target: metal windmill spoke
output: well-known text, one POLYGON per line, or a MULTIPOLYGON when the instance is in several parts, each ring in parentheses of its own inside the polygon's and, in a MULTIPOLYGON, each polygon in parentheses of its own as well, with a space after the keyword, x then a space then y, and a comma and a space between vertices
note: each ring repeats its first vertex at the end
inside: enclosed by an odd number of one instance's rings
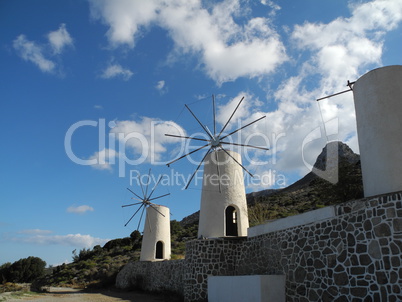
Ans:
POLYGON ((149 202, 149 200, 154 192, 156 188, 160 182, 163 177, 161 176, 160 176, 156 184, 152 190, 150 194, 147 199, 149 202))
POLYGON ((255 148, 263 150, 269 150, 269 148, 262 147, 250 145, 244 144, 240 144, 229 142, 222 142, 222 141, 219 143, 224 144, 233 145, 247 147, 255 148))
POLYGON ((146 198, 147 197, 148 189, 150 182, 151 169, 149 169, 148 178, 148 182, 147 183, 144 197, 146 198))
POLYGON ((146 208, 146 206, 144 206, 141 214, 139 222, 137 228, 137 232, 140 226, 141 221, 143 216, 144 211, 146 208))
POLYGON ((148 199, 148 201, 156 200, 157 199, 170 195, 170 193, 168 193, 166 194, 161 196, 155 197, 151 199, 148 199))
POLYGON ((209 143, 205 145, 186 154, 166 164, 169 168, 169 165, 189 155, 206 147, 210 144, 209 143))
POLYGON ((203 162, 208 154, 210 153, 212 146, 206 153, 203 158, 200 162, 194 173, 192 175, 185 188, 186 189, 187 189, 195 175, 203 162))
POLYGON ((165 217, 165 215, 151 205, 149 206, 156 211, 164 217, 165 217))
POLYGON ((143 199, 135 198, 137 197, 133 197, 130 199, 134 199, 139 201, 143 201, 143 199))
POLYGON ((141 197, 131 190, 132 189, 127 188, 127 190, 128 190, 132 193, 140 199, 138 200, 143 200, 143 197, 141 197))
POLYGON ((218 136, 219 138, 220 136, 223 132, 229 123, 235 113, 240 105, 244 98, 243 96, 242 98, 235 109, 230 117, 220 132, 218 136))
POLYGON ((209 135, 211 139, 213 138, 209 133, 205 127, 199 120, 187 105, 184 106, 190 111, 190 112, 197 121, 208 135, 209 135))
POLYGON ((141 208, 142 207, 145 205, 143 203, 131 217, 125 225, 126 227, 127 225, 138 212, 141 208))
POLYGON ((223 148, 221 149, 228 155, 238 164, 252 177, 254 177, 247 169, 232 156, 228 151, 223 148))
POLYGON ((139 202, 137 203, 130 204, 126 205, 121 206, 123 207, 126 207, 136 205, 141 204, 144 202, 139 202))
POLYGON ((214 95, 212 95, 213 109, 213 124, 214 130, 213 134, 215 137, 216 133, 216 123, 215 108, 215 99, 214 95))
POLYGON ((232 132, 221 138, 222 139, 223 139, 243 129, 253 124, 262 119, 266 117, 267 116, 264 116, 260 118, 240 128, 232 132))
POLYGON ((165 136, 167 136, 181 138, 196 140, 203 141, 208 141, 210 140, 199 138, 185 136, 173 135, 169 134, 165 134, 165 136))

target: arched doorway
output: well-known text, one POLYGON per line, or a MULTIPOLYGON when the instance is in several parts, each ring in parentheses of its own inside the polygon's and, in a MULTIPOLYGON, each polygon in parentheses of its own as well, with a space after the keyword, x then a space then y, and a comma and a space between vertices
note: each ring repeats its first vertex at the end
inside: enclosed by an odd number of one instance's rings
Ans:
POLYGON ((162 241, 158 241, 156 244, 156 250, 155 259, 163 259, 163 243, 162 241))
POLYGON ((225 231, 226 236, 238 236, 238 221, 237 210, 232 206, 228 206, 225 211, 226 225, 226 233, 225 231))

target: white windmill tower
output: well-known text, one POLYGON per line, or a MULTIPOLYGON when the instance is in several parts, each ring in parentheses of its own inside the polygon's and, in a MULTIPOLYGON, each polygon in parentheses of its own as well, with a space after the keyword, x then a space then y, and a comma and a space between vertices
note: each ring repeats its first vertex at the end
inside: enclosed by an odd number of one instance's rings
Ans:
POLYGON ((264 118, 264 116, 227 134, 222 134, 245 97, 241 99, 234 111, 220 132, 216 132, 215 105, 215 100, 213 95, 212 99, 213 109, 213 133, 204 125, 200 121, 186 104, 186 107, 201 126, 209 138, 199 138, 166 134, 164 135, 181 138, 196 140, 205 142, 206 144, 168 163, 168 166, 172 163, 204 148, 209 147, 209 148, 189 180, 185 188, 186 190, 203 162, 204 168, 198 233, 198 237, 212 238, 230 236, 246 236, 249 224, 243 174, 243 170, 247 172, 250 176, 254 176, 242 165, 240 155, 223 147, 225 145, 231 145, 256 148, 264 150, 269 149, 255 146, 224 141, 224 139, 264 118))
POLYGON ((402 190, 402 156, 401 149, 402 145, 401 141, 402 125, 401 119, 402 105, 402 87, 401 83, 402 79, 402 65, 393 65, 372 70, 361 77, 355 83, 353 89, 359 146, 361 159, 364 191, 366 197, 394 192, 402 190))
MULTIPOLYGON (((149 181, 144 189, 141 182, 140 183, 143 197, 141 197, 131 190, 127 188, 127 189, 136 196, 132 198, 138 200, 139 202, 121 206, 124 207, 140 205, 139 207, 124 226, 126 226, 142 208, 141 214, 137 229, 138 231, 145 209, 146 211, 146 215, 143 235, 140 258, 140 261, 151 261, 166 260, 170 259, 171 253, 170 222, 170 212, 168 207, 152 203, 151 201, 167 196, 168 194, 151 198, 158 184, 159 184, 163 176, 160 176, 155 186, 148 195, 148 189, 149 181)), ((151 170, 149 170, 148 178, 150 181, 150 174, 151 170)))

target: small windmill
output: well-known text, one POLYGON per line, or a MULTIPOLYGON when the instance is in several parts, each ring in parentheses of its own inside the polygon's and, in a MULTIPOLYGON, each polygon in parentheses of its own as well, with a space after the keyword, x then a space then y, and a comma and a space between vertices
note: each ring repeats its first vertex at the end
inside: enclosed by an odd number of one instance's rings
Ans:
POLYGON ((216 130, 215 99, 212 95, 213 117, 213 132, 210 131, 206 125, 205 127, 186 104, 186 107, 197 121, 209 138, 204 138, 164 134, 167 136, 200 141, 204 141, 204 145, 168 163, 167 166, 189 155, 207 147, 209 148, 189 180, 185 188, 187 189, 202 163, 204 163, 204 169, 200 211, 200 215, 198 233, 198 238, 212 238, 228 236, 247 236, 248 221, 247 206, 245 191, 244 182, 242 175, 244 170, 252 177, 253 175, 242 165, 240 155, 235 152, 227 150, 223 145, 230 145, 255 148, 264 150, 268 150, 268 148, 230 142, 223 140, 231 135, 257 122, 266 117, 263 116, 254 121, 243 126, 227 134, 223 133, 245 97, 243 97, 219 133, 216 130), (216 190, 216 183, 207 180, 212 180, 212 176, 217 174, 219 190, 216 190), (225 175, 225 183, 221 186, 221 178, 225 175))
MULTIPOLYGON (((207 156, 211 153, 216 150, 221 150, 227 154, 231 158, 245 171, 252 177, 254 176, 237 160, 222 146, 225 145, 230 145, 248 147, 255 148, 263 150, 269 150, 268 148, 250 145, 224 141, 224 139, 249 126, 265 118, 267 116, 263 116, 254 121, 243 126, 233 131, 228 134, 223 134, 224 131, 244 99, 244 97, 242 97, 235 109, 219 133, 217 133, 216 128, 215 98, 213 94, 212 98, 213 114, 213 133, 209 130, 207 126, 203 125, 197 117, 187 105, 185 106, 200 125, 205 132, 209 138, 201 138, 184 136, 168 134, 164 134, 167 136, 186 139, 201 141, 206 142, 206 144, 166 164, 168 167, 173 163, 187 156, 207 147, 209 148, 189 180, 185 188, 187 189, 195 175, 204 161, 207 156)), ((215 161, 218 162, 218 153, 215 152, 215 161)), ((219 167, 217 164, 217 172, 219 178, 219 167)))
MULTIPOLYGON (((127 222, 125 226, 141 211, 141 213, 137 228, 138 231, 145 209, 146 211, 146 218, 144 228, 141 250, 140 261, 150 261, 170 259, 171 250, 170 231, 170 213, 169 208, 151 202, 151 201, 170 195, 170 193, 156 197, 152 197, 153 193, 163 177, 161 175, 156 184, 148 195, 149 180, 144 190, 142 183, 140 182, 141 189, 143 197, 138 196, 135 192, 128 188, 127 189, 136 196, 132 198, 138 200, 139 202, 122 206, 122 207, 139 206, 138 208, 127 222)), ((151 177, 151 168, 148 175, 148 181, 151 177)))
MULTIPOLYGON (((141 181, 140 180, 140 185, 143 197, 141 197, 135 193, 135 192, 128 188, 126 189, 136 196, 131 198, 140 201, 132 204, 123 205, 122 207, 126 207, 135 206, 141 205, 138 208, 124 226, 127 226, 128 224, 141 209, 142 208, 141 214, 137 228, 138 231, 145 209, 148 207, 152 207, 151 208, 158 212, 157 206, 160 206, 151 202, 151 201, 170 195, 170 193, 160 196, 152 198, 152 196, 156 188, 159 184, 163 177, 164 176, 160 176, 156 184, 152 190, 151 191, 149 195, 148 194, 148 189, 150 181, 148 181, 144 191, 144 188, 141 181)), ((148 180, 150 180, 151 176, 151 170, 150 168, 148 176, 148 180)), ((163 214, 159 212, 160 215, 164 216, 163 214)))

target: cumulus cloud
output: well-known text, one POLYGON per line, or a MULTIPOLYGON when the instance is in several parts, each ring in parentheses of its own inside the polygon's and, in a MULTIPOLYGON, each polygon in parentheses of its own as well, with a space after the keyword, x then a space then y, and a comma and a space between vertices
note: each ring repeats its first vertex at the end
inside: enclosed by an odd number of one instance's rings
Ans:
POLYGON ((165 94, 167 91, 168 90, 166 84, 164 80, 159 80, 161 81, 158 81, 156 85, 155 84, 155 88, 159 91, 160 94, 165 94))
MULTIPOLYGON (((107 36, 111 45, 115 47, 123 44, 133 49, 136 39, 140 38, 141 29, 144 30, 151 26, 159 26, 167 30, 175 45, 175 50, 170 57, 178 60, 183 53, 197 55, 201 65, 207 75, 220 84, 228 81, 232 81, 240 77, 257 77, 271 73, 281 64, 287 60, 285 48, 279 36, 270 23, 271 19, 261 17, 248 19, 245 24, 236 23, 235 18, 241 15, 243 11, 247 11, 246 3, 238 0, 226 0, 216 4, 209 3, 213 9, 206 9, 201 1, 160 1, 154 0, 138 2, 134 1, 99 1, 91 0, 90 4, 92 17, 102 22, 108 26, 107 36)), ((269 2, 274 11, 280 9, 269 2)))
POLYGON ((152 23, 155 20, 159 6, 158 1, 153 0, 147 1, 140 1, 122 0, 118 1, 98 0, 89 0, 92 18, 100 20, 108 26, 110 26, 106 34, 110 43, 115 47, 124 44, 132 48, 135 44, 135 40, 141 27, 145 27, 152 23))
POLYGON ((80 206, 71 206, 67 208, 67 211, 68 213, 83 214, 87 212, 94 211, 94 208, 90 206, 86 205, 82 205, 80 206))
POLYGON ((62 53, 63 49, 68 46, 72 46, 73 44, 73 40, 69 33, 68 32, 65 24, 61 24, 58 30, 50 32, 48 35, 48 39, 52 48, 54 53, 58 54, 62 53))
POLYGON ((112 170, 112 166, 115 162, 115 158, 118 157, 118 153, 114 150, 109 148, 105 148, 100 151, 96 152, 91 156, 87 159, 90 160, 94 160, 94 159, 98 162, 95 164, 91 165, 92 168, 100 170, 112 170))
POLYGON ((30 41, 23 35, 19 35, 13 42, 13 48, 17 51, 21 58, 34 64, 43 72, 52 73, 57 65, 54 62, 46 58, 45 57, 43 48, 34 41, 30 41))
POLYGON ((32 244, 43 245, 55 245, 72 246, 78 248, 88 248, 92 247, 96 245, 102 245, 111 239, 105 239, 93 237, 91 235, 73 234, 68 234, 66 235, 53 235, 49 236, 43 235, 38 235, 18 237, 14 237, 10 240, 14 241, 32 244))
POLYGON ((179 141, 179 139, 166 136, 164 134, 185 135, 185 131, 177 123, 170 121, 163 121, 158 119, 147 117, 142 117, 138 120, 115 121, 116 125, 110 132, 114 134, 119 143, 119 151, 120 155, 124 154, 128 150, 134 151, 134 160, 141 163, 144 162, 152 162, 161 160, 162 154, 167 151, 166 145, 179 141))
POLYGON ((217 109, 216 119, 218 123, 219 123, 223 126, 228 121, 230 117, 237 107, 237 109, 230 122, 225 130, 228 130, 232 128, 236 125, 236 121, 244 119, 250 115, 250 110, 256 107, 259 103, 251 94, 244 92, 240 92, 238 95, 230 100, 225 104, 220 104, 217 109), (239 106, 238 105, 242 98, 243 100, 239 106))
POLYGON ((102 71, 101 77, 105 79, 109 79, 113 78, 120 77, 124 80, 127 81, 132 77, 133 73, 131 70, 124 68, 119 64, 111 64, 102 71))
POLYGON ((66 24, 61 24, 58 30, 50 32, 47 36, 49 43, 46 44, 28 40, 25 35, 21 34, 13 41, 13 47, 21 58, 36 65, 42 72, 51 73, 55 73, 58 67, 60 67, 55 61, 56 56, 60 56, 66 46, 73 46, 73 40, 66 28, 66 24))

